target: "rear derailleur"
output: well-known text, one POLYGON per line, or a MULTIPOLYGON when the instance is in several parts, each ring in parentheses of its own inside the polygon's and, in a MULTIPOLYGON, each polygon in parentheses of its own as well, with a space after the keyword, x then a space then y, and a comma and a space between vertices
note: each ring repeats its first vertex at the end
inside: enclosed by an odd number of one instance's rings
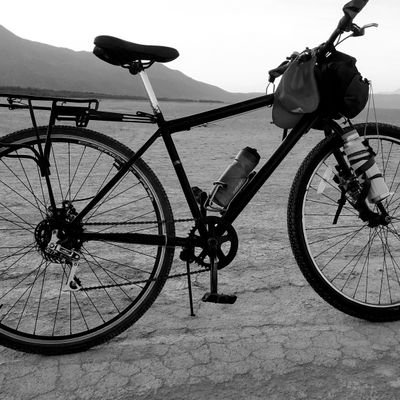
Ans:
POLYGON ((45 251, 47 254, 60 262, 70 265, 70 271, 68 276, 67 281, 63 289, 65 291, 77 291, 82 288, 81 281, 76 275, 79 265, 80 255, 77 251, 64 247, 59 243, 60 241, 58 238, 58 230, 54 229, 50 240, 45 251))

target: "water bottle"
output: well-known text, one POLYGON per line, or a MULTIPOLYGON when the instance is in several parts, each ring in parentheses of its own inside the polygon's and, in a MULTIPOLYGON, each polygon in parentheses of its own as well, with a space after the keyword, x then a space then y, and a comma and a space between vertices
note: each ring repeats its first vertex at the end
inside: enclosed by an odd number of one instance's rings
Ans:
POLYGON ((362 139, 356 130, 353 130, 342 136, 344 143, 344 151, 358 179, 363 183, 363 173, 370 182, 370 187, 368 195, 368 200, 373 203, 376 203, 388 197, 390 193, 385 181, 375 161, 374 157, 370 153, 364 144, 362 139))
POLYGON ((248 177, 260 160, 260 156, 255 148, 246 147, 239 152, 235 158, 234 162, 230 165, 227 168, 220 177, 214 184, 218 186, 216 189, 213 201, 220 206, 227 207, 235 195, 242 187, 245 183, 248 177))

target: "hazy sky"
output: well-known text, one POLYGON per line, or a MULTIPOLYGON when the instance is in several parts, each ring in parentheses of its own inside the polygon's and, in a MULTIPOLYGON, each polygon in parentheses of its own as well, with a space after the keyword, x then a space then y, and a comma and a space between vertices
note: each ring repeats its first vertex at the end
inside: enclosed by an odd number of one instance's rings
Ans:
MULTIPOLYGON (((103 34, 111 35, 137 43, 166 45, 177 48, 181 56, 166 66, 179 70, 193 78, 216 85, 230 91, 246 92, 255 91, 262 92, 265 88, 268 70, 274 67, 293 51, 317 45, 327 39, 342 15, 342 7, 347 0, 168 0, 115 0, 111 1, 97 0, 18 0, 2 2, 0 23, 20 37, 56 46, 78 50, 92 51, 94 37, 103 34)), ((365 37, 350 39, 339 48, 358 58, 358 66, 363 75, 373 81, 375 92, 400 90, 400 0, 371 0, 354 21, 360 25, 372 22, 379 22, 379 28, 370 28, 365 37)))

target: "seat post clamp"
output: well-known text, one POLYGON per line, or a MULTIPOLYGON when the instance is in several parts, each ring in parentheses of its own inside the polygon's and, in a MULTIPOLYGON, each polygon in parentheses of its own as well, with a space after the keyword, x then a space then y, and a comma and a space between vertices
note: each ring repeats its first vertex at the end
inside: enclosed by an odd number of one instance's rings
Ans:
POLYGON ((144 70, 144 68, 142 63, 139 59, 138 61, 135 61, 130 64, 129 64, 128 68, 129 72, 133 75, 137 75, 140 72, 144 70))

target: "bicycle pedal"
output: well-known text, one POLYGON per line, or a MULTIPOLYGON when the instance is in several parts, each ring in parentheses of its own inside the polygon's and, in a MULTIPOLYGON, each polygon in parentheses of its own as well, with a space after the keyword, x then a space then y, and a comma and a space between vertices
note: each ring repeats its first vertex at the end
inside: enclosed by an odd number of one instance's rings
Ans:
POLYGON ((234 295, 229 295, 223 294, 206 292, 202 299, 203 302, 209 302, 221 304, 234 304, 238 296, 234 295))

